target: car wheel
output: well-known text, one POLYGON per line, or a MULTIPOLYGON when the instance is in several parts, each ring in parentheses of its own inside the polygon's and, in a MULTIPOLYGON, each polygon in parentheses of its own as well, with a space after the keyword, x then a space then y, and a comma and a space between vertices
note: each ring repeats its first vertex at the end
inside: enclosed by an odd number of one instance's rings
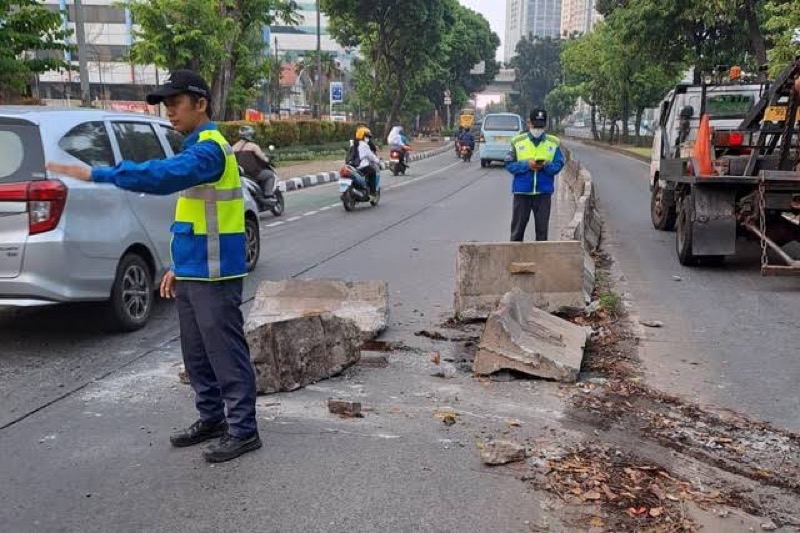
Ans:
POLYGON ((257 219, 250 217, 246 217, 245 223, 246 245, 246 263, 247 271, 250 272, 254 270, 258 262, 260 255, 260 229, 257 219))
POLYGON ((129 253, 124 256, 119 263, 110 298, 111 316, 114 328, 121 331, 135 331, 146 325, 151 314, 155 295, 154 289, 153 274, 147 262, 138 253, 129 253))

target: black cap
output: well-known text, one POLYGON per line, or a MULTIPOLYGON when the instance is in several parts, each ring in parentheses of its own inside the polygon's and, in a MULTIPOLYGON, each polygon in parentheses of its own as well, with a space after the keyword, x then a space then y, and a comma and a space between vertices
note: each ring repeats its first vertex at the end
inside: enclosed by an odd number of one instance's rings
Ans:
POLYGON ((530 114, 530 120, 533 126, 538 127, 545 127, 547 124, 547 112, 543 109, 537 108, 532 110, 530 114))
POLYGON ((199 97, 203 97, 210 101, 211 97, 211 92, 208 85, 202 76, 190 70, 176 70, 170 74, 169 79, 153 93, 147 95, 146 100, 149 105, 157 105, 164 101, 165 98, 181 94, 193 94, 199 97))

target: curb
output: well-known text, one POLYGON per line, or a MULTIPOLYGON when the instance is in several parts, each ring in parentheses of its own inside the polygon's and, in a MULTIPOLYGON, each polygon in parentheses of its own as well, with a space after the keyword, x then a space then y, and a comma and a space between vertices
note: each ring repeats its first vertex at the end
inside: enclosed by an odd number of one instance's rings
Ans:
MULTIPOLYGON (((279 181, 278 188, 284 192, 308 188, 329 183, 338 181, 339 177, 339 170, 289 178, 279 181)), ((418 161, 436 156, 446 152, 452 150, 452 146, 445 144, 444 146, 424 152, 416 154, 412 154, 408 157, 411 162, 418 161)), ((385 162, 381 162, 381 170, 386 170, 389 165, 385 162)))
POLYGON ((645 156, 611 145, 591 140, 574 137, 564 137, 568 140, 596 148, 616 153, 630 157, 639 161, 647 163, 651 162, 650 157, 645 156))

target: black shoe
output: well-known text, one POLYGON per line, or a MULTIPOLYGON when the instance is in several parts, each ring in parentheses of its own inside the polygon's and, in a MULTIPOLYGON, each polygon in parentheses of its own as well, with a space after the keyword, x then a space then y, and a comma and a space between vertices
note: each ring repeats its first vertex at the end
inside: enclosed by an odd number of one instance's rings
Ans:
POLYGON ((173 446, 180 448, 187 447, 202 443, 213 438, 218 438, 227 434, 227 422, 224 420, 218 423, 212 424, 199 420, 188 428, 174 434, 170 437, 170 441, 173 446))
POLYGON ((232 460, 244 454, 258 449, 262 447, 262 442, 258 433, 256 433, 250 437, 242 439, 227 434, 222 436, 218 444, 213 445, 203 454, 206 461, 212 463, 220 463, 232 460))

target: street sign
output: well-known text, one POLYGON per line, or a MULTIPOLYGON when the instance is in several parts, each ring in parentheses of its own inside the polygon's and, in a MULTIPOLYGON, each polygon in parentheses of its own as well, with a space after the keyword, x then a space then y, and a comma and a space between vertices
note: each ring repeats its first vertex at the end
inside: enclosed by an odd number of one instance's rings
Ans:
POLYGON ((445 99, 450 99, 451 97, 451 93, 449 89, 445 89, 447 90, 444 90, 444 94, 443 95, 445 99))
POLYGON ((330 102, 333 104, 339 104, 344 103, 344 87, 342 82, 330 82, 330 102))
POLYGON ((452 100, 451 98, 446 96, 444 99, 444 105, 446 105, 448 106, 452 104, 452 100))

